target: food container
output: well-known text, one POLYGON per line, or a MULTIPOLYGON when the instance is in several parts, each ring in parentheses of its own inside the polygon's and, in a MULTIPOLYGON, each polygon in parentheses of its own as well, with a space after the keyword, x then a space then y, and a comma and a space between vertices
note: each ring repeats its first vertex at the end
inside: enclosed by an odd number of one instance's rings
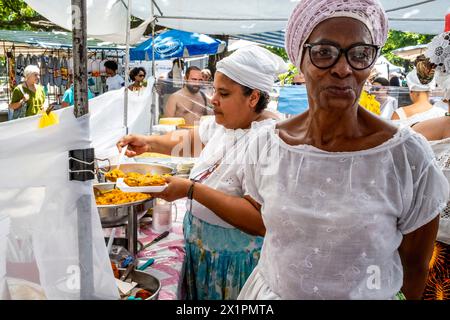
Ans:
POLYGON ((181 124, 182 125, 177 125, 177 130, 181 130, 184 129, 186 130, 195 129, 199 127, 195 125, 191 125, 181 124))
POLYGON ((149 193, 158 193, 163 191, 167 188, 168 184, 153 186, 139 186, 135 187, 129 186, 125 183, 123 178, 118 178, 116 184, 117 188, 124 192, 128 192, 149 193))
MULTIPOLYGON (((148 210, 153 207, 154 198, 150 198, 144 200, 114 205, 96 205, 100 216, 101 222, 103 228, 109 228, 123 225, 127 224, 129 215, 134 210, 137 214, 138 220, 143 217, 148 210)), ((94 187, 101 191, 105 191, 110 190, 115 188, 115 183, 101 183, 97 184, 94 184, 94 187)))
MULTIPOLYGON (((145 174, 149 173, 162 175, 165 174, 169 174, 173 175, 176 171, 174 167, 168 165, 153 163, 125 163, 120 165, 119 169, 125 173, 136 172, 141 174, 145 174)), ((107 182, 105 178, 105 174, 110 171, 116 168, 117 165, 108 166, 99 168, 97 178, 99 182, 107 182)))
POLYGON ((181 117, 167 117, 163 118, 160 118, 159 123, 161 125, 184 125, 185 123, 185 119, 181 117))
MULTIPOLYGON (((161 287, 161 283, 157 278, 153 276, 148 273, 134 269, 130 273, 126 279, 138 283, 137 288, 144 289, 153 293, 150 297, 145 300, 157 300, 158 298, 161 287)), ((126 268, 118 268, 119 273, 120 277, 125 272, 126 268)))

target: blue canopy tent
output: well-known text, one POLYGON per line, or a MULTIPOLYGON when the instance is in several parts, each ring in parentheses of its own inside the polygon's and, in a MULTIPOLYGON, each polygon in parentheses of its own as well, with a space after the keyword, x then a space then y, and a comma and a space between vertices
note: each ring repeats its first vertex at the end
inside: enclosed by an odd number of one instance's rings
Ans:
POLYGON ((216 54, 222 52, 226 46, 225 42, 212 38, 204 34, 194 33, 176 30, 169 30, 156 36, 153 44, 153 38, 148 39, 135 48, 130 49, 130 60, 151 60, 153 47, 155 51, 154 54, 155 60, 164 60, 172 58, 192 57, 192 56, 216 54))

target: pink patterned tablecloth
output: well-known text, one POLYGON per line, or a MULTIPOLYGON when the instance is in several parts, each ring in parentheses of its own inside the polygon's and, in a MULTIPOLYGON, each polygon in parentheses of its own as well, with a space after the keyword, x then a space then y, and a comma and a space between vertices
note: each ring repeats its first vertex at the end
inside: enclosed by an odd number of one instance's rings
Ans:
MULTIPOLYGON (((161 289, 159 295, 159 300, 180 300, 185 298, 182 282, 183 284, 185 249, 182 225, 186 208, 186 199, 181 199, 176 201, 177 213, 177 218, 173 225, 170 233, 167 237, 152 245, 142 252, 137 255, 141 265, 150 258, 154 258, 155 262, 144 271, 159 279, 161 283, 161 289)), ((159 235, 151 230, 151 223, 145 222, 141 222, 138 231, 138 239, 144 246, 159 235)), ((123 237, 125 231, 124 227, 116 230, 116 236, 123 237)), ((105 229, 105 236, 109 236, 111 229, 105 229)))

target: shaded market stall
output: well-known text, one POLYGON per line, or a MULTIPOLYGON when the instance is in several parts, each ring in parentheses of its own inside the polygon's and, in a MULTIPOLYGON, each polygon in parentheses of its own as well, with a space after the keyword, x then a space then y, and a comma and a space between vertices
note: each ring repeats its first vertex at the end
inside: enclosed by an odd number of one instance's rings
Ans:
MULTIPOLYGON (((6 74, 1 75, 7 78, 7 85, 3 87, 0 107, 1 121, 7 120, 8 106, 12 89, 22 81, 24 68, 30 64, 37 65, 40 69, 40 80, 45 89, 50 104, 54 104, 58 107, 63 94, 70 84, 70 78, 73 74, 73 63, 72 34, 68 32, 49 32, 27 31, 0 30, 0 56, 6 57, 6 74)), ((112 59, 118 61, 120 65, 125 53, 125 46, 92 38, 87 38, 88 60, 88 70, 91 83, 90 89, 96 94, 102 94, 105 90, 105 72, 103 64, 105 60, 112 59)))

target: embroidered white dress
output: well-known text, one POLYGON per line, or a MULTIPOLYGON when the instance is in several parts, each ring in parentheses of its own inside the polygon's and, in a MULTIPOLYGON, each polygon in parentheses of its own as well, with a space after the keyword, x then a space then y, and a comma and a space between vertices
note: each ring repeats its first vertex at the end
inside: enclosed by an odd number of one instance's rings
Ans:
MULTIPOLYGON (((446 138, 446 139, 434 141, 430 141, 431 146, 436 156, 439 167, 441 168, 448 181, 450 182, 450 138, 446 138)), ((446 244, 450 246, 450 204, 449 203, 445 209, 441 213, 438 233, 437 236, 437 240, 446 244)))
POLYGON ((280 139, 273 127, 269 130, 261 130, 257 139, 250 144, 244 182, 246 193, 261 204, 266 233, 259 263, 252 273, 239 295, 239 299, 391 299, 401 290, 403 278, 402 265, 398 251, 403 235, 410 233, 434 219, 446 205, 449 192, 448 182, 437 165, 432 151, 425 139, 408 128, 400 129, 393 138, 374 148, 356 152, 326 152, 308 145, 290 146, 280 139))

